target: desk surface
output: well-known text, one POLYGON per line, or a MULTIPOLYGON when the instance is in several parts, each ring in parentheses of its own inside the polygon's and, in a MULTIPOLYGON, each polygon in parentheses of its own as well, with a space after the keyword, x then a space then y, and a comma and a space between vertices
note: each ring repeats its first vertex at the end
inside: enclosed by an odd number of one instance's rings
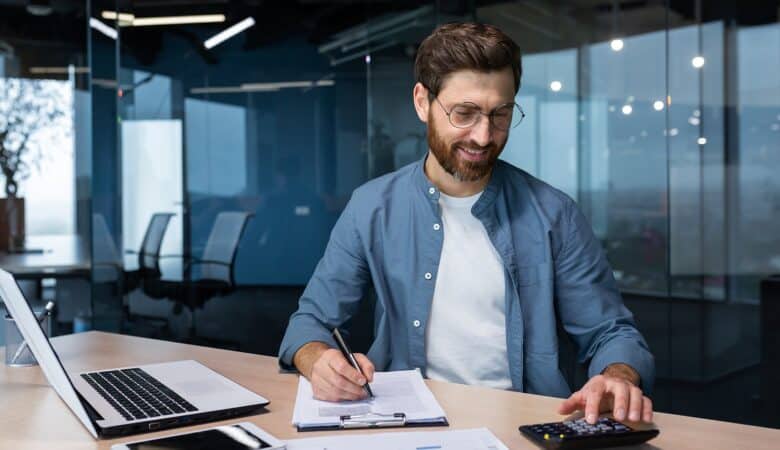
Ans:
POLYGON ((0 251, 0 268, 12 273, 17 279, 26 278, 41 278, 80 277, 89 276, 90 266, 90 255, 85 241, 77 235, 41 235, 26 237, 26 247, 31 250, 36 250, 31 252, 10 254, 0 251))
MULTIPOLYGON (((276 358, 271 357, 105 333, 91 332, 54 338, 53 342, 68 370, 93 370, 182 359, 195 359, 271 400, 267 413, 218 423, 223 424, 244 420, 252 422, 282 439, 313 436, 335 432, 297 433, 290 423, 297 386, 297 375, 278 373, 276 358)), ((46 382, 40 368, 9 368, 0 363, 0 447, 19 449, 108 449, 112 443, 134 438, 95 441, 46 382)), ((562 420, 555 412, 560 399, 432 381, 426 381, 449 417, 451 430, 486 426, 511 449, 536 448, 517 431, 517 425, 562 420)), ((658 413, 654 417, 661 430, 659 437, 638 448, 645 449, 775 449, 780 438, 779 430, 658 413)), ((165 435, 173 431, 168 430, 143 436, 165 435)), ((188 429, 204 428, 210 425, 198 425, 188 429)), ((341 431, 338 433, 353 433, 362 431, 341 431)))

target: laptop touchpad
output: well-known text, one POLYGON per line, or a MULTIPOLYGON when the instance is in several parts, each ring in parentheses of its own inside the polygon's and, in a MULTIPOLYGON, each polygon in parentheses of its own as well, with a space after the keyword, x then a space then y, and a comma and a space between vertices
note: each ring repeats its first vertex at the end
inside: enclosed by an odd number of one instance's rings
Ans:
POLYGON ((228 391, 230 388, 219 380, 214 380, 204 379, 202 380, 196 380, 178 381, 173 383, 174 390, 180 393, 185 393, 189 395, 206 395, 228 391))

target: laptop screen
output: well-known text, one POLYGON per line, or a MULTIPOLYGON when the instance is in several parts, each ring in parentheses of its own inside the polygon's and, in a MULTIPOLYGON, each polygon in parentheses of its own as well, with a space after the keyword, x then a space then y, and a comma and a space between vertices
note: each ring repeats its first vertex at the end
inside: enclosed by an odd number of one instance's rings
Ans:
POLYGON ((24 297, 12 275, 0 268, 0 295, 9 313, 14 319, 20 332, 42 369, 49 383, 94 437, 98 437, 96 430, 77 394, 70 379, 54 349, 38 323, 31 308, 24 297))

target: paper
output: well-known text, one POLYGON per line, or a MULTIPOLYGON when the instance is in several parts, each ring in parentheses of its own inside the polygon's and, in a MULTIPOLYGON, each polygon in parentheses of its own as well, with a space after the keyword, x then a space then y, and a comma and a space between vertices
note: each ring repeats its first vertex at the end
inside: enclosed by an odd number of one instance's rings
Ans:
POLYGON ((419 371, 409 369, 408 371, 376 372, 370 385, 374 395, 373 399, 345 402, 328 402, 314 399, 311 383, 305 378, 300 376, 292 424, 302 428, 317 426, 339 425, 341 416, 348 415, 354 416, 368 414, 392 415, 396 413, 405 413, 407 421, 418 422, 443 422, 446 415, 424 382, 419 371))
POLYGON ((367 449, 376 450, 508 450, 506 446, 486 428, 427 432, 401 432, 355 435, 340 435, 290 440, 286 441, 286 450, 363 450, 367 449))

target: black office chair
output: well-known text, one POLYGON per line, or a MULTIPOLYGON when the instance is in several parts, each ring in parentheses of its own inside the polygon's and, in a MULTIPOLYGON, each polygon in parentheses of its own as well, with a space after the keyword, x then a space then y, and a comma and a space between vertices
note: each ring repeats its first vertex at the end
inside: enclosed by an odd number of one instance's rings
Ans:
POLYGON ((159 278, 145 278, 142 283, 143 292, 150 297, 158 299, 166 298, 174 302, 173 314, 180 314, 185 307, 191 311, 188 333, 188 341, 192 342, 198 339, 195 323, 195 310, 201 308, 212 298, 229 294, 235 290, 235 263, 238 246, 247 224, 253 214, 245 212, 221 212, 217 216, 213 225, 201 258, 195 258, 184 255, 161 255, 160 258, 182 258, 184 263, 184 273, 190 275, 184 280, 167 280, 163 277, 159 278))
POLYGON ((157 213, 153 214, 145 231, 139 251, 126 250, 125 254, 138 255, 138 267, 131 270, 126 270, 123 257, 110 232, 102 214, 94 213, 92 223, 93 248, 92 277, 92 283, 97 287, 110 286, 110 296, 120 296, 122 313, 120 329, 127 331, 127 322, 135 322, 139 319, 161 323, 162 327, 167 327, 167 319, 165 318, 134 314, 130 313, 128 294, 140 287, 141 281, 145 278, 159 278, 161 273, 159 265, 159 254, 164 236, 171 218, 176 214, 170 213, 157 213))
POLYGON ((138 268, 130 271, 125 270, 125 285, 124 292, 131 292, 140 286, 142 280, 149 278, 159 278, 161 274, 159 262, 162 243, 166 231, 171 219, 176 214, 170 213, 155 213, 150 220, 144 235, 141 246, 139 251, 127 250, 124 252, 131 255, 138 255, 138 268))
POLYGON ((141 287, 144 280, 151 279, 158 279, 162 276, 159 263, 161 246, 170 221, 176 215, 172 213, 157 213, 153 214, 145 231, 141 246, 138 251, 126 250, 124 254, 133 255, 138 255, 138 268, 131 270, 124 270, 120 286, 123 299, 123 322, 136 322, 141 321, 158 323, 163 329, 168 326, 167 318, 130 313, 130 308, 128 294, 141 287))

